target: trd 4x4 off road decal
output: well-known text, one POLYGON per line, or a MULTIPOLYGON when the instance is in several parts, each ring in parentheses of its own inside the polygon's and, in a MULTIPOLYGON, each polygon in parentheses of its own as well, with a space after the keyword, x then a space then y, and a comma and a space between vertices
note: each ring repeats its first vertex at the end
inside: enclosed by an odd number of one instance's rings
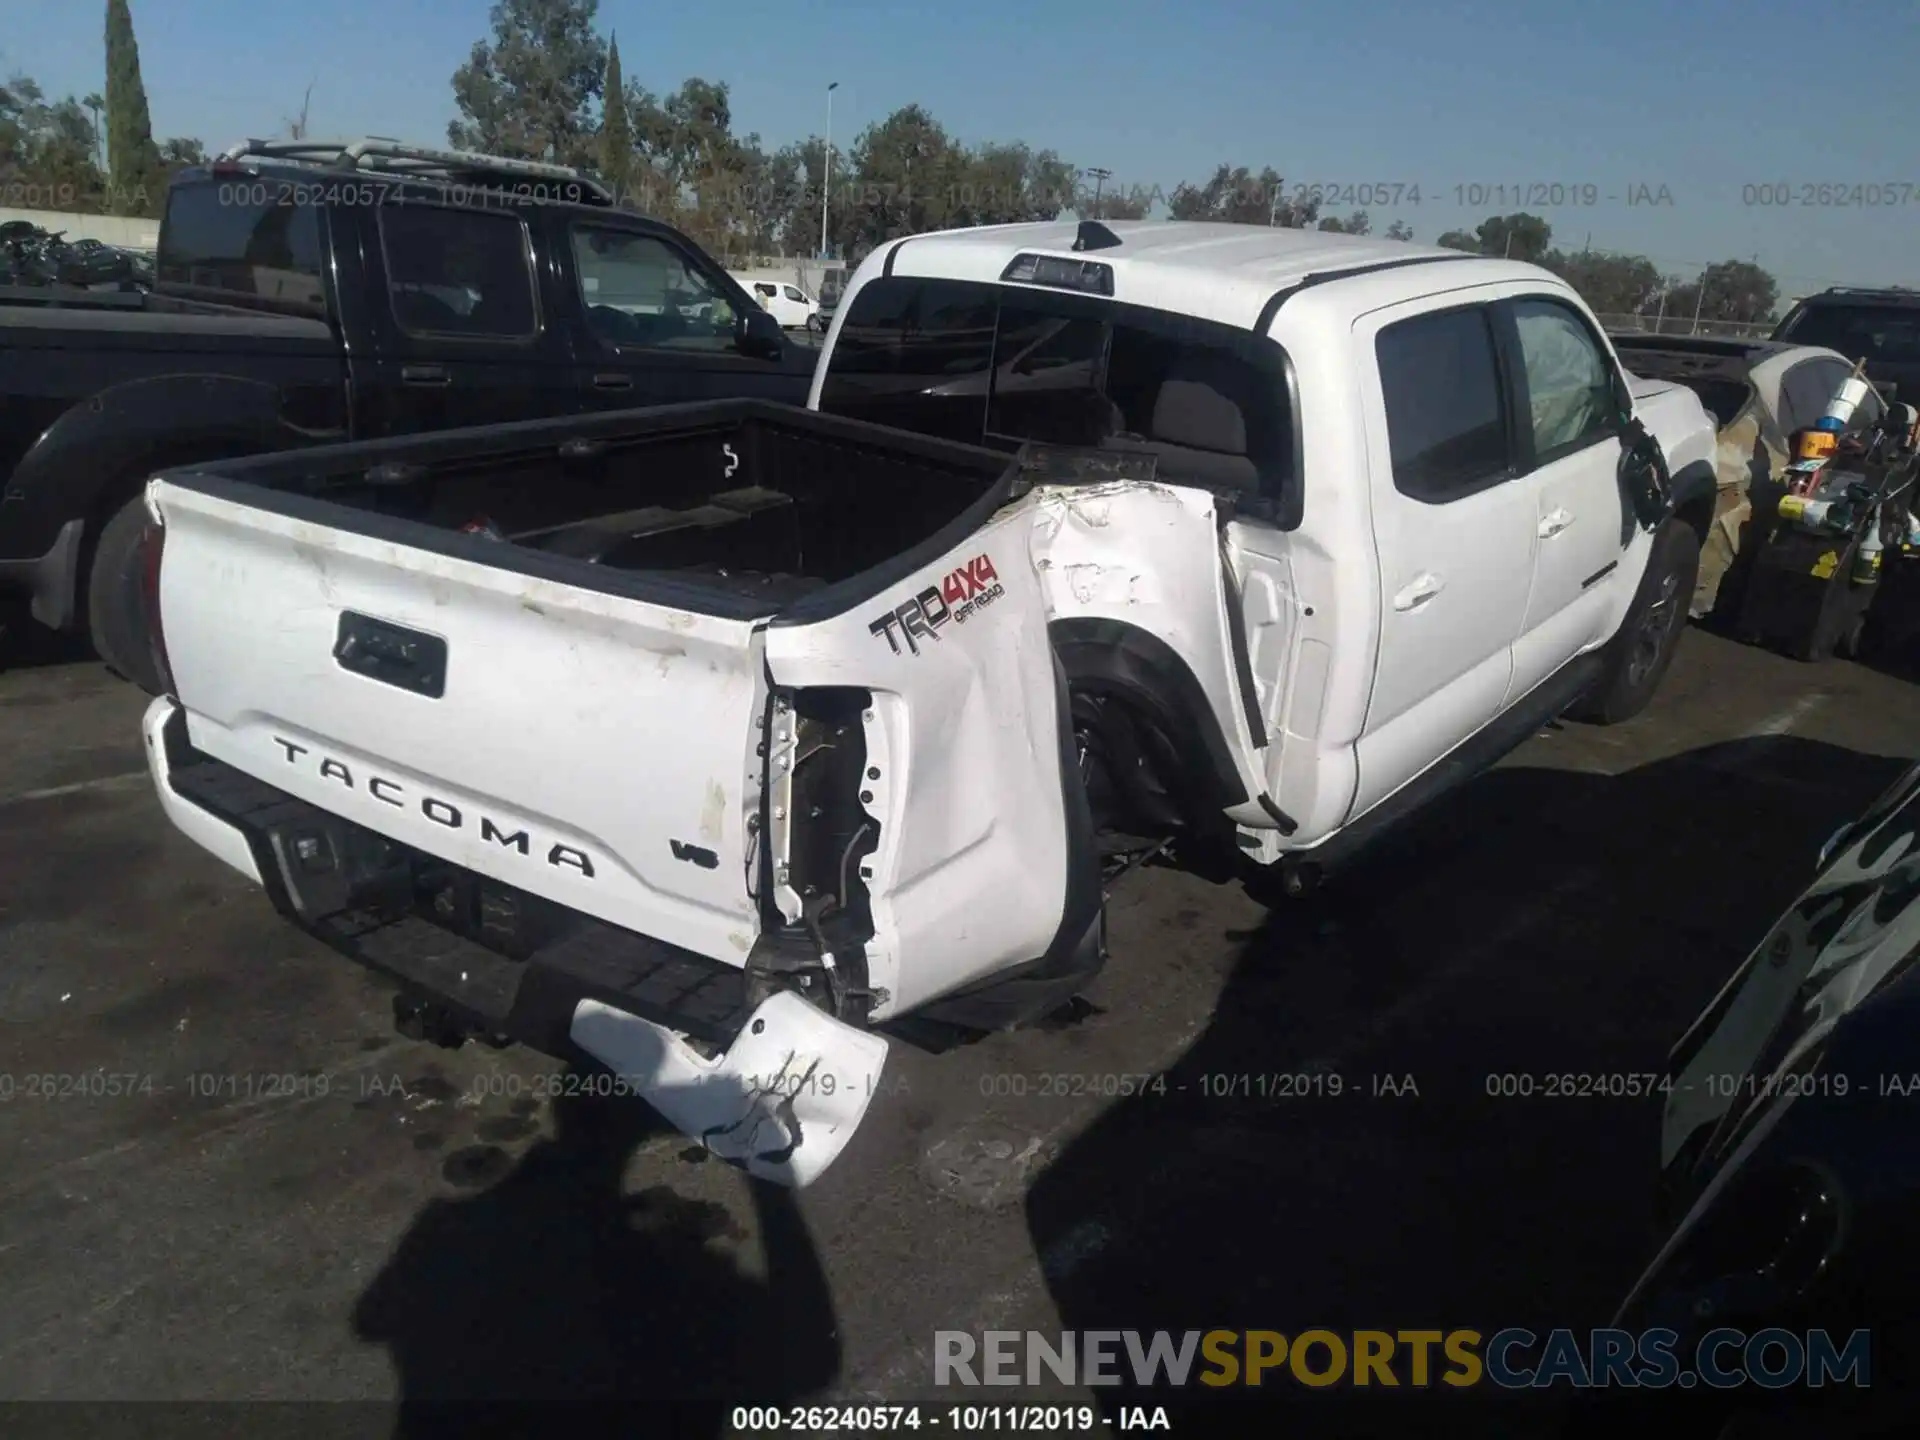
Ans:
POLYGON ((930 586, 870 622, 870 633, 884 637, 895 654, 901 653, 902 640, 909 654, 919 654, 918 639, 937 640, 939 630, 950 622, 963 623, 975 612, 1005 594, 990 557, 983 552, 946 576, 938 585, 930 586))

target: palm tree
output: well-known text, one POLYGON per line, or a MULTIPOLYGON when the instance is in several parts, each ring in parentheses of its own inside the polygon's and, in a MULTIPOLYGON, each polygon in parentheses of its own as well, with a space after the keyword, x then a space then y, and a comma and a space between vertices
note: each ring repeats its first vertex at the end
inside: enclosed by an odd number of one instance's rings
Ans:
POLYGON ((81 105, 92 113, 94 118, 94 140, 99 164, 103 171, 106 165, 105 134, 102 123, 102 116, 106 103, 100 93, 94 92, 86 96, 81 105))

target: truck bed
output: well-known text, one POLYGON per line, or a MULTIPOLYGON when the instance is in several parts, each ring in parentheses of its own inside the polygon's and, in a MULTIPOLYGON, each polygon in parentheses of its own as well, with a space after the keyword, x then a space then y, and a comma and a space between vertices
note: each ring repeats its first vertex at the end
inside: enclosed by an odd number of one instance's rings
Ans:
POLYGON ((1009 480, 1009 460, 999 453, 765 402, 742 399, 448 432, 416 439, 311 448, 171 474, 169 481, 242 499, 248 504, 535 576, 731 616, 765 616, 806 595, 855 581, 874 589, 915 567, 915 552, 1009 480))
POLYGON ((340 345, 328 321, 189 301, 160 296, 101 292, 69 292, 67 299, 0 296, 0 345, 23 349, 164 349, 172 353, 235 348, 237 342, 252 342, 240 348, 302 349, 336 353, 340 345))
POLYGON ((856 1122, 885 1049, 865 1025, 937 1003, 972 1004, 993 1023, 1039 1013, 1099 965, 1099 871, 1034 544, 1042 492, 1025 459, 757 401, 729 401, 325 447, 166 471, 149 482, 146 565, 164 692, 147 713, 148 757, 170 818, 269 891, 296 922, 480 1030, 550 1047, 557 1033, 622 1074, 653 1075, 643 1091, 679 1126, 777 1174, 800 1175, 828 1161, 856 1122), (764 1101, 795 1104, 806 1147, 751 1139, 764 1101), (831 1090, 793 1096, 767 1078, 798 1065, 838 1076, 831 1090), (720 1062, 688 1050, 687 1036, 727 1047, 720 1062), (731 1101, 727 1075, 754 1081, 731 1101))

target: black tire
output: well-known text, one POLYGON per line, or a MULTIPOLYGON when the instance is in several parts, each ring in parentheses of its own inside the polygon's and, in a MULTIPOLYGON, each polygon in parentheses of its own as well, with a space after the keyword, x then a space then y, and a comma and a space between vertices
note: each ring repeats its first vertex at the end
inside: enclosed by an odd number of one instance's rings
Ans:
POLYGON ((1568 712, 1571 718, 1606 725, 1622 723, 1643 711, 1658 691, 1686 625, 1699 565, 1699 541, 1693 530, 1684 521, 1669 519, 1656 532, 1645 573, 1614 640, 1608 644, 1605 667, 1593 690, 1568 712))
POLYGON ((137 496, 115 512, 102 529, 86 579, 88 626, 95 651, 111 669, 149 694, 159 694, 162 687, 151 651, 143 591, 141 544, 148 518, 143 497, 137 496))

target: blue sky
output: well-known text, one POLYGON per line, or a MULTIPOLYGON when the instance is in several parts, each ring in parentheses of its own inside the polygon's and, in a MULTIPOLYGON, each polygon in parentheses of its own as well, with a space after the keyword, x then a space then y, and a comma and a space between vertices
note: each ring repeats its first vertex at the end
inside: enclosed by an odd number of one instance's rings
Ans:
MULTIPOLYGON (((1564 6, 1517 0, 1244 4, 972 0, 931 5, 738 1, 723 7, 601 0, 600 29, 618 33, 627 75, 663 92, 693 74, 730 83, 737 129, 774 146, 824 129, 826 81, 836 79, 833 132, 841 143, 898 105, 919 101, 964 141, 1021 139, 1129 183, 1170 188, 1223 162, 1274 166, 1291 182, 1418 186, 1421 203, 1372 209, 1375 231, 1404 218, 1421 241, 1514 205, 1514 187, 1595 187, 1596 205, 1529 206, 1552 222, 1557 243, 1642 252, 1676 273, 1719 258, 1759 256, 1790 296, 1830 283, 1920 283, 1919 8, 1907 0, 1617 0, 1564 6), (1821 184, 1898 186, 1901 203, 1871 207, 1745 204, 1744 186, 1781 184, 1792 193, 1821 184), (1506 187, 1476 207, 1455 186, 1506 187), (1664 188, 1672 203, 1627 204, 1664 188)), ((488 28, 486 0, 334 0, 322 7, 222 0, 131 0, 156 135, 193 135, 212 145, 278 132, 311 80, 314 133, 387 134, 439 144, 453 112, 449 77, 488 28)), ((103 85, 101 0, 8 0, 0 72, 26 71, 56 95, 103 85)))

